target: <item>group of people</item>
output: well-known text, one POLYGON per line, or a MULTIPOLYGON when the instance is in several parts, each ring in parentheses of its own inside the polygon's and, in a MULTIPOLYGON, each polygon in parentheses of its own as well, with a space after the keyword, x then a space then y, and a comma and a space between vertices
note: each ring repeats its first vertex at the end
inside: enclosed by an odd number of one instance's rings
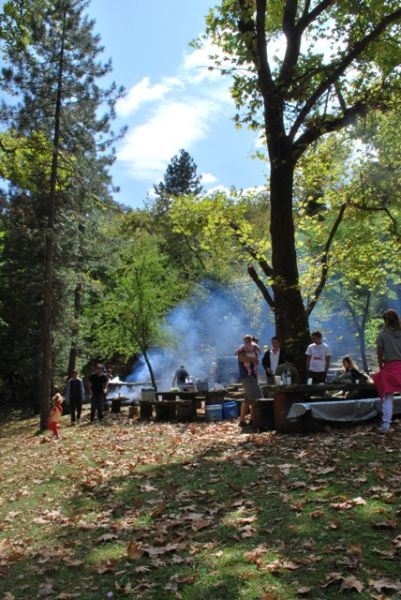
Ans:
MULTIPOLYGON (((295 366, 295 357, 290 353, 285 352, 281 345, 278 337, 274 336, 271 341, 271 347, 266 349, 260 361, 261 350, 257 338, 247 334, 243 339, 243 344, 235 351, 238 359, 239 377, 244 389, 245 399, 241 406, 240 413, 240 427, 247 428, 246 417, 250 412, 250 427, 255 421, 255 401, 263 397, 258 381, 258 366, 261 362, 266 374, 267 383, 274 384, 276 377, 288 373, 291 383, 300 383, 299 371, 295 366)), ((379 370, 372 378, 382 402, 382 422, 380 432, 385 434, 389 432, 393 413, 393 397, 395 392, 401 392, 401 321, 395 309, 388 309, 383 314, 384 326, 376 338, 377 358, 379 370)), ((306 361, 307 383, 313 384, 326 382, 332 356, 330 348, 323 340, 322 332, 314 331, 311 335, 311 342, 305 350, 306 361)), ((343 372, 337 375, 334 382, 362 383, 368 380, 368 376, 359 370, 351 357, 347 355, 342 358, 343 372)), ((350 393, 345 393, 344 398, 350 397, 350 393)))
MULTIPOLYGON (((246 416, 250 413, 251 428, 255 420, 255 401, 263 397, 258 381, 258 367, 261 362, 266 374, 267 382, 274 383, 274 377, 285 374, 289 376, 291 383, 300 383, 299 371, 295 366, 295 358, 293 354, 284 351, 277 336, 273 336, 270 348, 267 348, 260 360, 261 351, 257 337, 246 335, 243 339, 243 344, 235 351, 238 361, 239 377, 244 389, 245 398, 240 410, 240 427, 246 427, 246 416)), ((372 378, 382 402, 382 422, 380 431, 385 434, 390 431, 393 409, 394 392, 401 392, 401 320, 395 309, 388 309, 383 314, 384 326, 376 338, 377 358, 379 370, 372 378)), ((325 383, 331 360, 331 351, 320 331, 314 331, 311 335, 311 342, 307 347, 305 352, 308 383, 325 383)), ((110 376, 104 368, 99 362, 87 381, 91 400, 90 417, 91 422, 97 417, 100 422, 103 416, 107 386, 110 376)), ((85 396, 83 381, 74 369, 67 384, 66 397, 70 407, 72 423, 79 423, 85 396)), ((362 383, 368 379, 360 370, 349 355, 342 358, 343 372, 336 377, 335 381, 340 382, 362 383)), ((52 407, 50 411, 48 426, 55 440, 59 439, 59 424, 62 411, 62 396, 57 392, 52 398, 52 407)), ((174 381, 180 387, 185 385, 189 375, 182 364, 175 374, 174 381)))
MULTIPOLYGON (((90 420, 92 423, 97 415, 98 420, 102 422, 105 406, 105 401, 108 381, 113 376, 109 369, 107 372, 101 363, 97 363, 94 372, 88 377, 88 387, 90 398, 90 420)), ((82 378, 79 377, 78 371, 73 370, 67 383, 65 399, 69 405, 72 424, 79 424, 81 418, 82 408, 85 398, 85 390, 82 378)), ((58 391, 52 398, 52 406, 49 414, 48 427, 53 435, 53 439, 60 440, 59 425, 62 413, 63 397, 58 391)))

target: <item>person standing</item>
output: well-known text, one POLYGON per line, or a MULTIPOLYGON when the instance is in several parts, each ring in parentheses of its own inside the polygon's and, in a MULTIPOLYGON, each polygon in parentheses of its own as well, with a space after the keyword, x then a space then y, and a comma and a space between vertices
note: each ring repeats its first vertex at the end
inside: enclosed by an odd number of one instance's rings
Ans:
POLYGON ((71 378, 67 381, 66 399, 70 406, 71 416, 71 423, 75 425, 75 422, 79 423, 81 418, 82 406, 85 398, 85 394, 84 387, 82 379, 78 377, 78 373, 75 369, 71 374, 71 378))
POLYGON ((179 370, 178 368, 174 376, 172 384, 172 387, 174 387, 176 381, 177 387, 181 390, 183 390, 189 376, 189 374, 184 365, 180 365, 179 370))
POLYGON ((396 311, 392 309, 388 309, 383 314, 384 326, 378 335, 376 340, 377 356, 379 372, 372 375, 373 380, 377 389, 382 402, 382 423, 380 432, 386 434, 390 429, 393 411, 393 393, 401 391, 401 324, 399 316, 396 311))
MULTIPOLYGON (((237 353, 239 373, 239 378, 244 390, 244 400, 241 405, 240 412, 240 419, 239 426, 245 428, 247 425, 245 420, 248 413, 250 412, 251 425, 252 429, 255 429, 256 416, 255 403, 257 399, 264 398, 257 379, 257 369, 259 362, 258 354, 248 355, 245 350, 237 353)), ((248 343, 244 336, 244 344, 248 343)))
POLYGON ((93 422, 97 412, 98 419, 100 422, 103 418, 103 412, 105 400, 105 396, 108 380, 103 367, 99 362, 96 366, 95 371, 89 376, 89 390, 91 401, 91 408, 90 421, 93 422))
POLYGON ((271 348, 266 350, 262 358, 262 365, 266 373, 267 384, 274 384, 274 376, 276 373, 277 366, 283 364, 284 360, 285 351, 281 347, 280 341, 277 336, 273 336, 271 340, 271 348))
MULTIPOLYGON (((254 355, 258 356, 260 352, 260 348, 258 344, 253 340, 257 338, 255 338, 250 335, 245 335, 243 339, 244 339, 244 343, 235 351, 237 356, 242 353, 245 353, 246 356, 254 356, 254 355)), ((247 368, 249 375, 252 371, 252 362, 246 362, 242 364, 247 368)))
POLYGON ((306 351, 307 371, 307 378, 312 379, 312 383, 325 383, 331 359, 331 352, 330 348, 323 340, 322 334, 318 331, 316 331, 311 334, 312 343, 308 346, 306 351))

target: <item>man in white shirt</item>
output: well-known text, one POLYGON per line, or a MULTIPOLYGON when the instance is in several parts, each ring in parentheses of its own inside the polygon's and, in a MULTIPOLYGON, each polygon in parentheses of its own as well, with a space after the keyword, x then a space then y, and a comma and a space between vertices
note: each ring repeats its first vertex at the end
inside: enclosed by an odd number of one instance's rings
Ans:
POLYGON ((327 373, 330 365, 331 355, 331 351, 328 345, 324 341, 323 343, 322 334, 318 331, 316 331, 311 334, 312 342, 307 348, 306 352, 307 368, 307 378, 312 379, 312 383, 326 383, 327 373))

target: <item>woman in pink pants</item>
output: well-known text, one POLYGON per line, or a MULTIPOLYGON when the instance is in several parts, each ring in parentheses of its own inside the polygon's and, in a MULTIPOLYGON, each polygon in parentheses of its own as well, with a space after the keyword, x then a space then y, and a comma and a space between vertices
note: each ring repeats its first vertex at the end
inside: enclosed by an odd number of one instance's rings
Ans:
POLYGON ((378 373, 373 374, 373 380, 375 384, 382 402, 382 409, 383 413, 381 429, 381 433, 389 433, 393 411, 393 393, 401 391, 401 324, 399 316, 395 310, 389 309, 383 313, 384 326, 378 335, 376 340, 378 364, 380 369, 378 373))

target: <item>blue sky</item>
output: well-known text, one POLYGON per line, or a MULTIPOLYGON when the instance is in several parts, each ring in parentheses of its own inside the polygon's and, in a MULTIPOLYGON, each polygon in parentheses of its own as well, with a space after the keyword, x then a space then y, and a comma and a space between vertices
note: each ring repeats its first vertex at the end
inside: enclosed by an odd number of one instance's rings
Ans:
POLYGON ((92 0, 88 11, 96 22, 95 31, 100 34, 105 48, 104 57, 113 59, 113 80, 126 88, 126 96, 117 106, 116 128, 124 125, 128 126, 127 135, 117 146, 117 160, 112 170, 114 183, 121 188, 115 199, 126 206, 142 207, 147 195, 161 179, 170 160, 183 147, 193 157, 205 188, 210 191, 218 186, 244 188, 264 185, 266 167, 260 160, 252 158, 257 144, 255 133, 235 129, 233 121, 234 107, 228 91, 229 80, 207 70, 207 51, 193 50, 188 44, 204 30, 204 18, 213 0, 156 0, 149 2, 134 0, 92 0))

